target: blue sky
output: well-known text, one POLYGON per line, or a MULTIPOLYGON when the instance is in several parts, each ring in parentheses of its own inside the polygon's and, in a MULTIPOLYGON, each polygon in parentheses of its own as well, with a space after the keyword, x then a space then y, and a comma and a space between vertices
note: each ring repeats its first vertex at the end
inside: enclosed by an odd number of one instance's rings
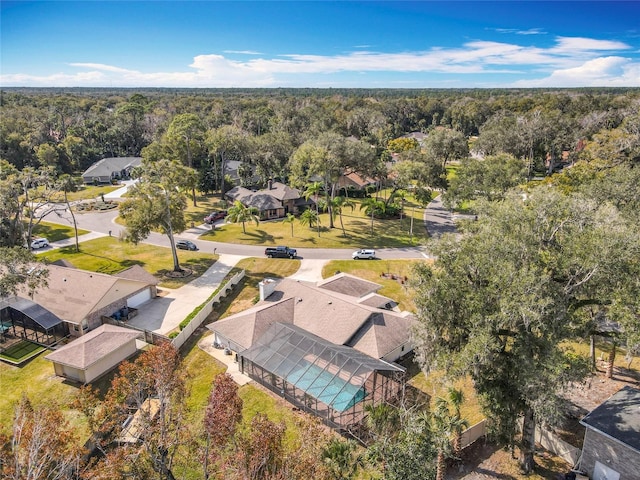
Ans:
POLYGON ((640 86, 640 1, 598 2, 453 1, 445 2, 253 1, 139 2, 116 1, 0 1, 0 86, 175 87, 312 87, 415 88, 640 86))

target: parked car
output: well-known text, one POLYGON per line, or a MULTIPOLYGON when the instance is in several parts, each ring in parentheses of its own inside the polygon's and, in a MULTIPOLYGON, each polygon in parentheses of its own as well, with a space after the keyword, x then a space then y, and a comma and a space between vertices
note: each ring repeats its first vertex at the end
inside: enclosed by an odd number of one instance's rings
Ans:
POLYGON ((212 224, 217 221, 223 219, 228 215, 227 211, 222 210, 224 211, 215 211, 213 212, 209 215, 204 218, 204 223, 208 224, 212 224))
POLYGON ((352 254, 352 258, 357 260, 358 259, 375 259, 375 250, 371 249, 361 249, 356 251, 352 254))
POLYGON ((49 245, 49 241, 45 238, 37 238, 32 241, 31 245, 31 249, 38 249, 42 248, 50 246, 49 245))
POLYGON ((278 246, 276 247, 267 247, 265 250, 265 255, 269 258, 288 258, 292 259, 296 257, 298 252, 294 249, 284 246, 278 246))
POLYGON ((193 242, 186 240, 178 240, 175 245, 176 245, 176 248, 186 250, 196 251, 198 248, 193 242))

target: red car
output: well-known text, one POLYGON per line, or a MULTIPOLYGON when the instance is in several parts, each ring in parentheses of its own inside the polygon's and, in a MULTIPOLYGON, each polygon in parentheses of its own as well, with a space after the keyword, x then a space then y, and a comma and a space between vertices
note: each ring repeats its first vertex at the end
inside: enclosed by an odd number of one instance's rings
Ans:
POLYGON ((204 222, 207 224, 212 224, 217 221, 223 219, 227 216, 227 212, 225 211, 215 211, 217 212, 213 212, 209 215, 204 218, 204 222))

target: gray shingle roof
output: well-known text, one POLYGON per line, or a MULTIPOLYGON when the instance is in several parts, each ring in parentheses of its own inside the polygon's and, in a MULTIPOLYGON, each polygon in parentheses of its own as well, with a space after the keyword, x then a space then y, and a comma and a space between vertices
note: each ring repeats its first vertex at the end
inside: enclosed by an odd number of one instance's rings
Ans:
POLYGON ((341 273, 328 278, 328 279, 318 283, 318 287, 324 289, 356 297, 363 297, 380 289, 381 285, 345 273, 341 273))
POLYGON ((607 436, 620 442, 639 452, 640 452, 640 390, 633 388, 629 386, 625 386, 582 419, 580 423, 607 436))
POLYGON ((142 158, 140 157, 113 157, 111 158, 105 158, 95 163, 86 170, 82 175, 82 177, 98 177, 111 176, 112 172, 117 172, 140 165, 142 158))

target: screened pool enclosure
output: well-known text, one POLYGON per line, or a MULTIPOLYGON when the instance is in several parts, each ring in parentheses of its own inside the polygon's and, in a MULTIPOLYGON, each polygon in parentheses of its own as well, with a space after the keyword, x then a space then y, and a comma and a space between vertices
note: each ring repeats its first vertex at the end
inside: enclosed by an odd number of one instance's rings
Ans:
POLYGON ((332 343, 291 324, 275 323, 250 348, 238 354, 241 369, 247 375, 285 398, 291 403, 322 418, 326 423, 334 428, 341 429, 357 424, 364 416, 364 407, 369 404, 377 405, 397 395, 402 389, 405 371, 402 367, 373 358, 352 348, 332 343))

